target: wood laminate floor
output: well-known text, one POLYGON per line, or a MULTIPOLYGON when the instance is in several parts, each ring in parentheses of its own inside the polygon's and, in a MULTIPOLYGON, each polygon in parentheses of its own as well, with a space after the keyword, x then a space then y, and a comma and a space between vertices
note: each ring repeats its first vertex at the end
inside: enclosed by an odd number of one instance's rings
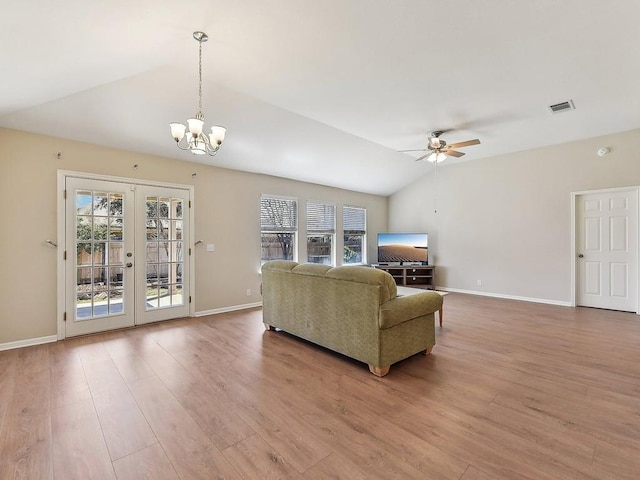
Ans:
POLYGON ((175 321, 0 353, 0 479, 121 479, 420 479, 465 480, 514 479, 640 479, 640 317, 634 314, 582 308, 577 309, 454 294, 445 297, 445 327, 436 327, 437 344, 430 356, 417 355, 393 366, 388 376, 380 379, 369 373, 367 366, 278 332, 264 332, 260 309, 175 321))

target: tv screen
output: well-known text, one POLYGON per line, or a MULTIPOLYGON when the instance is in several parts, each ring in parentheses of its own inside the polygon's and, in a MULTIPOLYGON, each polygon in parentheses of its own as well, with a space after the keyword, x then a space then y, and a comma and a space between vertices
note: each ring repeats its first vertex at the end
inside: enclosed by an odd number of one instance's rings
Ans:
POLYGON ((428 234, 424 233, 378 233, 377 239, 378 255, 378 263, 417 263, 428 264, 428 234))

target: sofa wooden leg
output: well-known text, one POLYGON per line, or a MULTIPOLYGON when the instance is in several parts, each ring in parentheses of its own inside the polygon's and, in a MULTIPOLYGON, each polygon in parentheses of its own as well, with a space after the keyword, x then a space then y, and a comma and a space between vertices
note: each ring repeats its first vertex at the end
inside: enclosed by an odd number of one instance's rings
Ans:
POLYGON ((270 331, 276 330, 274 329, 276 328, 268 324, 264 323, 265 330, 270 331))
POLYGON ((383 376, 387 375, 390 369, 390 366, 378 367, 369 364, 369 368, 370 372, 379 377, 383 377, 383 376))
POLYGON ((425 356, 430 354, 433 348, 433 346, 431 346, 426 349, 427 350, 422 351, 422 354, 425 355, 425 356))

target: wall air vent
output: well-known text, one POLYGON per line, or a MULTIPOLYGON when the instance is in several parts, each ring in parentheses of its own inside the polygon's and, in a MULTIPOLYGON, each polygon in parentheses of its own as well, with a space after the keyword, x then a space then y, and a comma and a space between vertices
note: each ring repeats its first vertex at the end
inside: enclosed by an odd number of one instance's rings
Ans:
POLYGON ((554 114, 571 110, 575 110, 575 106, 572 100, 567 101, 551 105, 548 107, 550 110, 552 114, 554 114))

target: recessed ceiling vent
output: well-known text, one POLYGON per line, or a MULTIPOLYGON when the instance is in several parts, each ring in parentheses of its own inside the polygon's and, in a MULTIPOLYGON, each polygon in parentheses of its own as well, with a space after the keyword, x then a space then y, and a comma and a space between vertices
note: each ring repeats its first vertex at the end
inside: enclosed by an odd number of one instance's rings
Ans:
POLYGON ((549 110, 550 108, 552 114, 554 114, 571 110, 574 110, 575 108, 574 104, 572 100, 568 100, 568 101, 563 102, 552 105, 549 106, 549 110))

